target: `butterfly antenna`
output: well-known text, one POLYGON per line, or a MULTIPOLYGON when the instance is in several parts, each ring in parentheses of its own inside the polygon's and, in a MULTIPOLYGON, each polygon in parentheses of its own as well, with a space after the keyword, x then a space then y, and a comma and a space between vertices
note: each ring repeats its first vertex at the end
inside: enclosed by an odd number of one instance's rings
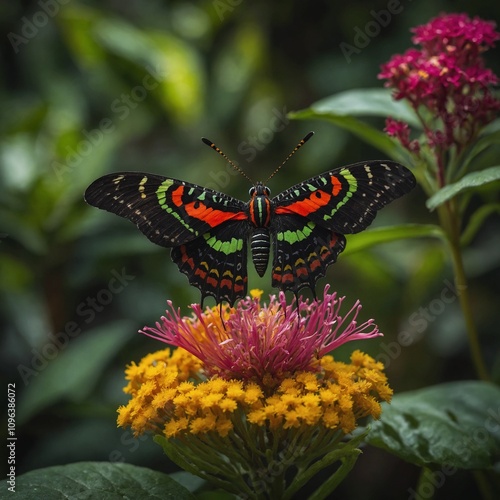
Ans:
POLYGON ((302 139, 292 151, 285 159, 275 170, 268 178, 265 183, 266 184, 283 166, 308 140, 314 135, 314 131, 311 131, 302 139))
POLYGON ((204 143, 210 147, 219 154, 238 172, 253 184, 255 184, 253 180, 234 162, 228 158, 224 152, 211 141, 208 139, 203 137, 202 140, 204 143))

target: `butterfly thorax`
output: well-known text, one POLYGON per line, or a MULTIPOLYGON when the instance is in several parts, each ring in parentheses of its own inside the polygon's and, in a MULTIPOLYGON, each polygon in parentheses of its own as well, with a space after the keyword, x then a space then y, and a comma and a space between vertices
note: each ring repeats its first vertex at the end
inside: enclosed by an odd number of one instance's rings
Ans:
POLYGON ((270 190, 266 186, 259 182, 249 190, 249 194, 251 198, 249 202, 249 221, 256 227, 268 227, 270 223, 272 212, 272 204, 270 198, 270 190))
POLYGON ((270 199, 270 190, 263 183, 259 182, 249 190, 249 194, 251 198, 248 204, 248 217, 250 222, 254 227, 251 234, 251 245, 252 259, 256 270, 259 276, 263 276, 267 268, 270 250, 270 234, 268 228, 270 224, 273 210, 273 205, 270 199))

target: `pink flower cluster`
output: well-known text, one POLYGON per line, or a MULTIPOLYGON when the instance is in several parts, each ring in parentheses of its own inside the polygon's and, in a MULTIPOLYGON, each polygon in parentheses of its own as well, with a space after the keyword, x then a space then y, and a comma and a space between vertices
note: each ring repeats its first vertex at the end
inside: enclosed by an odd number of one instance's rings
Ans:
MULTIPOLYGON (((489 86, 498 84, 498 77, 489 69, 485 67, 482 53, 494 46, 494 42, 500 38, 500 34, 495 31, 495 23, 476 18, 470 19, 466 14, 446 14, 433 19, 429 23, 414 28, 412 41, 421 46, 420 50, 412 48, 403 53, 393 56, 390 61, 382 66, 379 78, 386 79, 385 86, 394 89, 394 99, 407 99, 423 123, 428 145, 438 154, 454 145, 459 153, 463 147, 474 139, 481 128, 494 119, 500 107, 500 101, 493 96, 489 86)), ((408 125, 389 118, 386 125, 387 134, 396 137, 409 151, 418 152, 420 145, 415 141, 409 141, 410 132, 408 125)))
POLYGON ((382 335, 372 319, 358 325, 357 319, 361 306, 358 300, 345 315, 339 313, 345 298, 329 292, 326 286, 323 300, 315 300, 310 303, 302 297, 288 305, 283 291, 277 297, 272 295, 268 304, 263 304, 256 298, 242 299, 235 308, 225 311, 222 322, 217 308, 203 310, 196 303, 191 306, 194 314, 190 317, 181 317, 179 310, 175 310, 170 302, 165 316, 154 327, 144 327, 142 333, 171 345, 181 347, 197 357, 203 362, 205 373, 210 376, 217 375, 225 379, 266 380, 271 385, 288 374, 303 370, 312 371, 319 369, 318 359, 348 341, 371 338, 382 335))
POLYGON ((425 25, 418 26, 412 30, 416 35, 411 39, 414 43, 422 45, 423 49, 431 53, 447 52, 452 47, 460 53, 461 57, 469 56, 472 63, 485 47, 490 47, 494 46, 494 42, 499 39, 499 34, 495 31, 496 23, 489 21, 485 21, 477 17, 471 19, 465 14, 450 14, 439 16, 433 19, 425 25))

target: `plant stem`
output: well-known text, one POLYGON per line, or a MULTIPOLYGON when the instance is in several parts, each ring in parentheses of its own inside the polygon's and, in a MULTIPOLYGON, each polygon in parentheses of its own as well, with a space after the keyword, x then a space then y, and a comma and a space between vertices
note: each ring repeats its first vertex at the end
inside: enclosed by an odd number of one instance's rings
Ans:
MULTIPOLYGON (((433 500, 436 487, 431 490, 430 496, 427 490, 425 497, 421 494, 423 491, 425 486, 429 484, 429 483, 433 485, 433 481, 432 472, 428 467, 423 466, 421 469, 418 481, 416 488, 416 498, 420 499, 424 498, 433 500)), ((429 490, 429 488, 426 489, 429 490)))
POLYGON ((309 496, 309 500, 322 500, 326 498, 331 498, 332 493, 348 474, 354 466, 357 460, 360 450, 354 450, 356 451, 341 459, 341 464, 334 474, 321 485, 313 494, 309 496))
POLYGON ((465 323, 466 330, 468 337, 471 355, 478 378, 482 380, 490 380, 488 375, 481 351, 479 340, 473 317, 469 295, 467 280, 464 267, 460 243, 460 221, 457 214, 456 205, 453 199, 438 208, 439 217, 443 228, 447 234, 450 247, 453 266, 456 291, 460 304, 465 323))

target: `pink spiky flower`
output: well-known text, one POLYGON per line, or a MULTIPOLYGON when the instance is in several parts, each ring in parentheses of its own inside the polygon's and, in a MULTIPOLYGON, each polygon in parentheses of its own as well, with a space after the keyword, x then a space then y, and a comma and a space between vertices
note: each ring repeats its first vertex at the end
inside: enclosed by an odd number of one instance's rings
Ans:
POLYGON ((348 341, 382 336, 372 319, 358 325, 357 318, 362 306, 358 300, 344 315, 339 314, 346 297, 337 297, 336 293, 328 293, 328 284, 324 292, 324 299, 310 302, 299 297, 297 301, 287 305, 284 292, 270 296, 269 304, 261 303, 258 296, 241 300, 236 307, 223 309, 222 320, 218 307, 202 309, 197 303, 191 306, 194 315, 182 318, 179 309, 175 310, 169 300, 166 315, 153 327, 146 327, 140 332, 173 346, 181 347, 201 360, 207 377, 215 375, 225 379, 252 380, 264 386, 274 386, 290 373, 301 371, 317 371, 319 367, 318 359, 348 341))

